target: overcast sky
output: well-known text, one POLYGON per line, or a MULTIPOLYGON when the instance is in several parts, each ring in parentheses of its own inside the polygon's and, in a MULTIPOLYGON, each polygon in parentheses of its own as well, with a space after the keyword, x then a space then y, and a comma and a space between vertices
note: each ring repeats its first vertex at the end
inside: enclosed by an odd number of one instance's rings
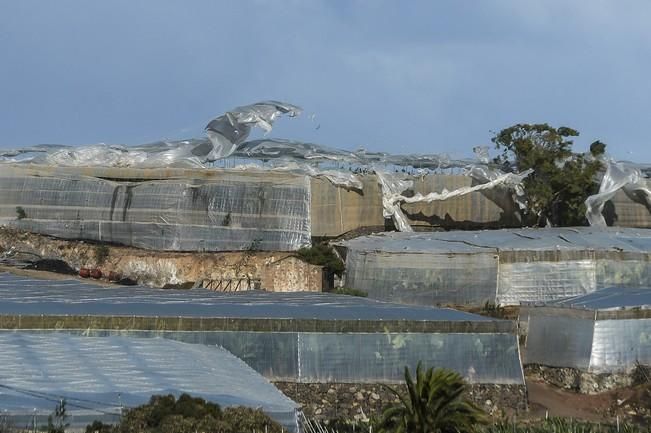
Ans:
POLYGON ((43 143, 85 144, 102 142, 128 144, 201 136, 206 122, 232 107, 272 98, 303 106, 306 115, 297 119, 280 119, 271 135, 350 149, 361 147, 376 151, 442 153, 470 157, 472 146, 489 144, 492 133, 517 122, 547 122, 555 126, 570 126, 582 132, 576 144, 580 151, 597 138, 607 143, 610 153, 617 158, 651 163, 651 1, 508 0, 472 1, 333 1, 286 0, 262 1, 61 1, 1 0, 0 5, 0 147, 10 148, 43 143))

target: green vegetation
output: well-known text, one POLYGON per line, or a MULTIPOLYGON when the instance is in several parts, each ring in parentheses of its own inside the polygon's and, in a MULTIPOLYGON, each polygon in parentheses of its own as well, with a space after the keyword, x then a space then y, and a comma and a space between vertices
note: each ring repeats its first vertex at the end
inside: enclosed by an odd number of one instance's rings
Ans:
POLYGON ((26 213, 23 207, 19 206, 17 206, 16 209, 16 216, 17 220, 21 220, 27 217, 26 213))
POLYGON ((68 417, 67 413, 66 404, 66 400, 62 399, 57 405, 53 414, 48 417, 47 429, 47 433, 65 433, 65 429, 70 425, 67 422, 68 417))
POLYGON ((334 273, 339 276, 341 276, 344 270, 344 264, 331 246, 325 243, 317 243, 312 246, 302 248, 297 251, 298 256, 304 261, 311 264, 321 266, 334 273))
POLYGON ((193 433, 198 432, 213 433, 229 433, 252 432, 280 433, 283 428, 260 410, 242 407, 222 409, 219 405, 184 394, 177 399, 173 395, 161 396, 153 396, 148 404, 128 410, 118 425, 114 426, 107 425, 97 421, 86 427, 86 433, 193 433))
POLYGON ((506 315, 504 307, 491 302, 487 301, 480 311, 479 314, 491 317, 503 319, 506 318, 506 315))
POLYGON ((515 425, 506 421, 494 424, 482 430, 487 433, 640 433, 649 432, 649 430, 630 424, 621 424, 619 428, 615 425, 592 423, 562 418, 550 418, 546 420, 541 420, 531 424, 523 425, 515 425))
POLYGON ((384 413, 378 425, 379 431, 383 432, 406 433, 460 433, 475 432, 488 422, 484 412, 470 401, 467 396, 467 385, 459 374, 451 370, 430 368, 423 372, 420 362, 417 367, 415 381, 405 366, 405 380, 408 393, 405 397, 392 388, 388 388, 400 399, 400 404, 388 408, 384 413))
POLYGON ((596 157, 603 155, 606 145, 598 141, 591 144, 589 156, 572 152, 573 138, 579 135, 578 131, 565 127, 554 128, 547 124, 518 124, 500 131, 491 140, 503 154, 494 160, 508 171, 516 170, 521 172, 531 168, 535 171, 523 181, 528 200, 528 212, 525 216, 527 224, 546 225, 548 221, 552 226, 567 226, 586 225, 584 202, 588 196, 598 192, 599 187, 594 178, 604 165, 596 157))
POLYGON ((361 297, 368 297, 368 293, 365 292, 361 290, 350 288, 339 287, 332 291, 331 293, 342 295, 354 296, 361 297))
POLYGON ((106 261, 110 253, 110 251, 109 247, 105 244, 97 244, 94 248, 94 253, 96 262, 98 266, 99 266, 103 265, 106 261))

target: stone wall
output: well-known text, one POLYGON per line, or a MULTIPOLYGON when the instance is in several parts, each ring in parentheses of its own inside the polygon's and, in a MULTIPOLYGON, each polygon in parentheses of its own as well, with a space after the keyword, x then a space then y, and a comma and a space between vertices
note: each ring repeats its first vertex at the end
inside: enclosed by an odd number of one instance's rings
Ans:
MULTIPOLYGON (((362 421, 368 418, 379 417, 386 407, 399 402, 398 398, 384 384, 306 383, 275 382, 275 385, 290 398, 302 405, 302 410, 307 417, 325 420, 340 418, 351 420, 362 421)), ((498 385, 476 384, 471 386, 469 393, 470 398, 489 413, 499 417, 502 413, 517 414, 527 410, 527 399, 525 386, 519 385, 498 385)), ((407 393, 403 385, 393 386, 399 393, 407 393)))
POLYGON ((585 394, 596 394, 615 389, 627 387, 633 385, 633 378, 631 373, 604 373, 598 374, 565 367, 551 367, 534 364, 524 366, 526 377, 532 380, 544 382, 559 388, 573 391, 585 394))
POLYGON ((290 252, 262 252, 256 251, 201 253, 164 252, 112 245, 101 246, 91 242, 64 240, 31 233, 0 226, 0 256, 22 258, 29 260, 44 259, 61 260, 77 271, 84 268, 100 271, 103 276, 115 275, 154 287, 191 286, 195 284, 207 286, 203 282, 234 280, 262 280, 270 264, 277 263, 271 277, 275 280, 271 284, 267 276, 268 287, 272 289, 277 286, 284 291, 299 291, 306 290, 305 284, 309 284, 314 291, 322 285, 317 269, 310 265, 296 263, 298 259, 281 260, 293 256, 290 252), (303 265, 307 267, 301 271, 303 265))
POLYGON ((298 290, 305 291, 319 292, 324 291, 324 272, 323 267, 306 263, 296 257, 286 257, 266 265, 263 270, 262 277, 262 289, 275 292, 293 292, 298 290))

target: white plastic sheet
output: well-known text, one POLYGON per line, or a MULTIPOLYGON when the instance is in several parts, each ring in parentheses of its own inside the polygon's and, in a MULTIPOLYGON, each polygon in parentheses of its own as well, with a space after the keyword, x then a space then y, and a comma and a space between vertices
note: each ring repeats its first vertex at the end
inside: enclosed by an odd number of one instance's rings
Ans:
POLYGON ((608 161, 606 165, 606 171, 602 179, 601 185, 598 193, 587 198, 586 203, 586 216, 591 226, 602 227, 606 227, 607 225, 602 212, 607 201, 612 199, 619 190, 623 190, 629 198, 635 201, 642 202, 651 212, 651 190, 648 186, 640 169, 632 165, 612 161, 608 161))

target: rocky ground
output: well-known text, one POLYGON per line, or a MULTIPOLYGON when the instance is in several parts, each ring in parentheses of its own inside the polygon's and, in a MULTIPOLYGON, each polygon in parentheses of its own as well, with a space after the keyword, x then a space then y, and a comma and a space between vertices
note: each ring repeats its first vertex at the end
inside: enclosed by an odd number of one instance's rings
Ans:
POLYGON ((107 279, 111 275, 116 279, 127 280, 155 287, 190 287, 203 280, 211 280, 241 278, 259 278, 265 265, 287 256, 290 253, 254 252, 245 251, 240 252, 198 253, 153 252, 134 248, 114 245, 98 244, 92 242, 63 240, 16 230, 11 228, 0 226, 0 261, 24 263, 28 261, 41 261, 60 262, 55 267, 63 268, 67 266, 66 272, 78 273, 82 269, 99 270, 102 279, 107 279))

